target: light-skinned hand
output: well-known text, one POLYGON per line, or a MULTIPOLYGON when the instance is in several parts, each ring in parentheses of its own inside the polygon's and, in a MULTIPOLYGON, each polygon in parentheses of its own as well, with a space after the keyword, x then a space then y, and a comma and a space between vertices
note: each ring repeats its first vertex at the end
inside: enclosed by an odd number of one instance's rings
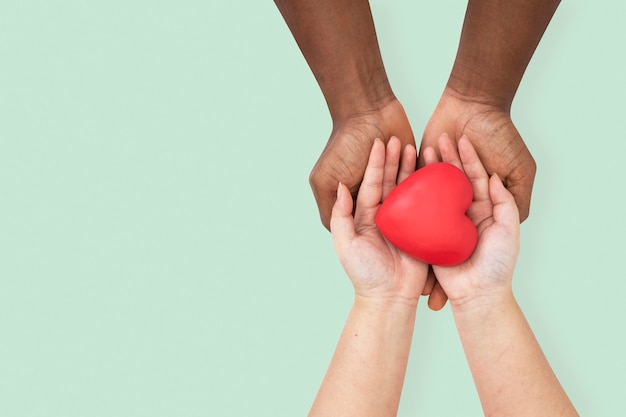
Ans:
MULTIPOLYGON (((467 214, 477 227, 478 233, 478 241, 476 249, 467 261, 459 265, 446 267, 433 266, 433 270, 441 287, 453 305, 462 303, 504 292, 510 292, 513 273, 519 250, 519 232, 520 228, 519 213, 513 196, 506 188, 497 174, 489 176, 470 140, 463 135, 458 141, 458 152, 448 135, 441 135, 438 141, 438 147, 443 161, 453 164, 465 172, 471 183, 473 191, 473 201, 467 214)), ((423 155, 426 165, 439 161, 435 149, 427 146, 423 155)))
MULTIPOLYGON (((518 131, 514 125, 507 110, 474 98, 463 97, 450 88, 446 88, 424 131, 421 146, 421 153, 417 166, 425 166, 424 150, 429 147, 437 149, 439 137, 443 131, 456 143, 463 135, 467 137, 474 147, 489 175, 496 173, 514 197, 519 211, 520 221, 524 221, 529 214, 531 196, 536 170, 536 164, 518 131)), ((429 305, 433 310, 440 310, 445 304, 447 297, 431 271, 424 291, 430 294, 429 305)))
POLYGON ((415 170, 416 156, 415 148, 411 145, 406 146, 400 158, 402 144, 398 138, 392 137, 386 146, 379 138, 374 141, 356 201, 356 207, 353 215, 353 201, 347 186, 340 182, 337 192, 337 199, 332 211, 330 226, 336 251, 342 265, 353 284, 356 296, 379 300, 383 302, 399 302, 416 304, 423 290, 428 269, 427 265, 402 252, 386 240, 376 226, 375 217, 382 202, 393 188, 415 170))

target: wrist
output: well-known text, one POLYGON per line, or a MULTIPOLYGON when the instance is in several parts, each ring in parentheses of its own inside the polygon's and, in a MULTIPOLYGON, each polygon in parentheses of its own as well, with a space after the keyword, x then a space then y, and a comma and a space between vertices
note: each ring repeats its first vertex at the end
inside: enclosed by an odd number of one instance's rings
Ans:
POLYGON ((378 296, 362 295, 357 293, 355 295, 354 304, 355 308, 363 309, 378 313, 409 314, 414 314, 417 308, 419 298, 406 297, 402 296, 378 296))
POLYGON ((479 294, 462 296, 463 297, 450 297, 449 301, 451 306, 452 311, 455 318, 479 318, 484 319, 486 315, 497 314, 512 305, 517 304, 510 285, 502 288, 479 294))
POLYGON ((449 113, 454 114, 458 120, 463 121, 462 126, 464 128, 471 118, 478 117, 480 121, 484 121, 489 120, 490 123, 503 118, 510 120, 510 108, 506 103, 480 93, 464 93, 460 92, 449 85, 447 85, 444 90, 438 104, 436 111, 445 114, 449 113))
POLYGON ((502 82, 494 82, 487 76, 480 71, 465 69, 464 65, 455 63, 443 93, 444 96, 449 96, 464 102, 477 104, 491 107, 495 110, 510 113, 512 103, 517 87, 508 86, 502 82))
POLYGON ((362 323, 358 327, 361 332, 365 332, 371 335, 376 335, 375 340, 384 340, 388 343, 395 344, 397 349, 401 344, 405 343, 409 346, 415 323, 417 303, 408 302, 403 299, 394 299, 365 297, 356 295, 353 306, 351 310, 351 316, 356 323, 362 323))
POLYGON ((397 100, 388 81, 384 68, 369 72, 357 69, 350 71, 350 75, 342 76, 343 82, 326 85, 320 81, 320 86, 324 94, 333 123, 338 124, 355 117, 378 113, 390 104, 397 100))

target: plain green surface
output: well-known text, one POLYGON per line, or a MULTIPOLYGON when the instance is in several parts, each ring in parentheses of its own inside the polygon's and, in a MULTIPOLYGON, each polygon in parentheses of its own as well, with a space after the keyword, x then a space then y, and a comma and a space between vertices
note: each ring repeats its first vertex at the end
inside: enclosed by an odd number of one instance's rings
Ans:
MULTIPOLYGON (((329 235, 320 225, 307 179, 332 127, 322 95, 272 1, 236 2, 198 1, 25 1, 0 3, 0 413, 4 417, 305 416, 320 383, 351 304, 351 288, 335 257, 329 235)), ((515 280, 515 292, 548 358, 581 415, 596 417, 626 415, 623 399, 626 388, 625 285, 624 153, 626 7, 624 1, 563 1, 529 67, 514 103, 513 118, 539 164, 530 219, 522 226, 523 246, 515 280)), ((376 1, 372 7, 389 76, 419 137, 440 94, 454 58, 466 3, 458 1, 376 1)), ((448 310, 430 312, 422 302, 399 416, 478 416, 483 414, 448 310)))

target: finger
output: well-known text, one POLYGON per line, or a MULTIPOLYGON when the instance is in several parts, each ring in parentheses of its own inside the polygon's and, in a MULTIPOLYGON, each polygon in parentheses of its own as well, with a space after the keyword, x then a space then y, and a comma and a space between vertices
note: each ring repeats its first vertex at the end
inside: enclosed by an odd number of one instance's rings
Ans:
POLYGON ((454 165, 459 169, 463 170, 463 166, 458 152, 455 146, 450 138, 446 134, 442 134, 438 140, 438 144, 441 155, 443 161, 454 165))
POLYGON ((435 276, 431 265, 429 265, 427 277, 424 288, 422 292, 422 295, 430 295, 437 281, 435 276))
POLYGON ((519 218, 519 212, 514 197, 506 188, 497 174, 495 174, 490 178, 489 185, 489 192, 493 205, 493 213, 494 221, 498 224, 500 224, 517 233, 519 233, 519 227, 520 223, 519 218))
POLYGON ((519 210, 520 218, 520 222, 522 222, 528 218, 529 214, 532 190, 534 180, 534 176, 531 178, 527 178, 517 183, 510 185, 507 184, 507 190, 512 193, 514 197, 519 210))
POLYGON ((438 281, 437 281, 429 297, 428 304, 429 308, 435 311, 441 310, 445 305, 448 299, 447 295, 441 286, 438 281))
POLYGON ((356 225, 370 225, 374 223, 375 215, 382 198, 382 184, 384 175, 385 155, 385 145, 380 139, 376 139, 371 150, 369 159, 357 197, 356 202, 356 207, 354 219, 356 225))
POLYGON ((326 229, 330 230, 330 222, 333 205, 335 201, 335 191, 331 192, 326 192, 326 190, 319 190, 312 186, 312 190, 317 204, 320 218, 323 225, 326 229))
POLYGON ((489 199, 489 176, 476 152, 468 138, 466 136, 462 136, 458 142, 459 155, 465 172, 472 185, 474 200, 479 201, 489 199))
POLYGON ((429 146, 430 147, 426 147, 423 151, 423 156, 425 165, 427 165, 438 162, 440 161, 437 152, 434 148, 429 146))
POLYGON ((417 152, 415 146, 410 144, 405 147, 403 152, 398 175, 397 182, 398 184, 404 180, 416 170, 417 156, 417 152))
POLYGON ((333 207, 330 222, 330 228, 335 244, 338 248, 344 245, 345 243, 353 238, 356 232, 355 231, 354 219, 352 215, 353 201, 350 193, 347 187, 343 184, 339 183, 337 191, 337 198, 333 207))
POLYGON ((391 137, 386 146, 386 152, 384 165, 382 199, 384 200, 389 193, 397 185, 398 171, 400 162, 401 144, 400 140, 395 137, 391 137))

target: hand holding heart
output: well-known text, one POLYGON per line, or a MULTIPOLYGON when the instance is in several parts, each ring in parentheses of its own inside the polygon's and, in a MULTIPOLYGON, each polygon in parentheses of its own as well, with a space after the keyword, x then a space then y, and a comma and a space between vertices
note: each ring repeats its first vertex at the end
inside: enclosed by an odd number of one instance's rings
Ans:
MULTIPOLYGON (((352 213, 352 200, 346 185, 339 184, 337 200, 332 212, 331 229, 336 250, 343 266, 353 283, 357 295, 390 300, 408 300, 416 303, 424 287, 427 274, 427 265, 399 250, 384 237, 375 224, 375 219, 383 201, 397 185, 412 174, 415 163, 415 152, 411 146, 407 146, 400 163, 400 141, 393 137, 388 143, 386 152, 383 142, 377 139, 372 148, 365 174, 357 199, 354 217, 352 213)), ((442 289, 453 304, 460 303, 491 294, 510 290, 513 271, 519 250, 519 214, 513 197, 496 174, 490 178, 468 139, 463 136, 458 142, 458 153, 448 136, 442 135, 439 139, 439 148, 443 161, 453 165, 465 173, 471 185, 473 198, 466 214, 477 229, 478 243, 473 253, 465 262, 452 266, 432 266, 442 289)), ((423 155, 427 165, 438 163, 439 159, 434 148, 427 147, 423 155)))
POLYGON ((363 180, 356 199, 356 208, 353 216, 353 200, 347 187, 341 182, 338 187, 337 199, 332 211, 330 226, 336 251, 344 269, 352 282, 357 296, 380 300, 384 302, 401 302, 416 305, 424 287, 428 269, 426 264, 402 252, 383 237, 375 224, 375 217, 382 202, 396 185, 414 172, 417 158, 415 147, 406 145, 401 159, 401 141, 394 137, 389 140, 386 149, 383 142, 378 139, 373 144, 363 180))
MULTIPOLYGON (((458 304, 505 291, 510 291, 513 273, 519 250, 519 213, 513 196, 505 187, 497 175, 489 177, 476 152, 467 137, 462 137, 458 142, 458 153, 448 136, 444 135, 439 138, 438 145, 443 161, 453 164, 464 171, 472 185, 473 201, 466 215, 474 222, 478 232, 478 243, 471 257, 465 262, 455 266, 432 266, 439 283, 447 295, 452 305, 458 304)), ((427 165, 439 161, 435 150, 427 146, 423 155, 427 165)))

